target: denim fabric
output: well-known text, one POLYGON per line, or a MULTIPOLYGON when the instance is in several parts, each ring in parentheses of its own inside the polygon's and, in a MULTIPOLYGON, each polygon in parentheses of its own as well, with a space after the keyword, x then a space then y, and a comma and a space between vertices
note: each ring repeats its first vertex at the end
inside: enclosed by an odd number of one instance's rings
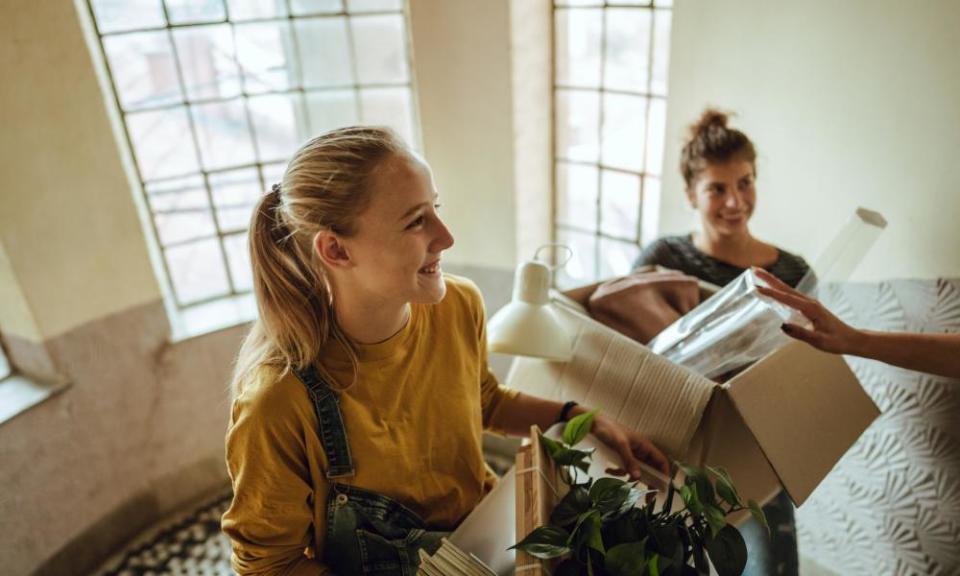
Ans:
POLYGON ((335 484, 329 494, 327 512, 327 539, 323 559, 339 574, 393 574, 414 576, 419 564, 419 548, 431 554, 439 548, 441 537, 449 536, 447 532, 427 530, 420 517, 397 502, 385 496, 350 486, 335 484))
POLYGON ((319 423, 320 438, 327 457, 328 467, 326 474, 328 479, 340 478, 353 476, 354 470, 346 430, 339 407, 339 398, 326 383, 313 366, 305 369, 296 371, 298 378, 304 383, 313 402, 319 423))
POLYGON ((743 524, 740 529, 747 545, 748 561, 742 576, 798 576, 798 559, 794 517, 794 506, 784 491, 763 507, 770 530, 769 538, 765 529, 752 518, 743 524))
MULTIPOLYGON (((326 542, 321 558, 338 574, 370 574, 415 576, 419 562, 419 549, 433 554, 439 547, 441 538, 447 536, 448 532, 430 530, 418 515, 389 497, 356 487, 334 482, 327 499, 327 517, 326 542)), ((319 424, 320 434, 329 465, 327 478, 353 477, 354 469, 347 434, 339 407, 338 397, 318 374, 316 369, 296 370, 297 375, 307 388, 315 407, 319 424)))

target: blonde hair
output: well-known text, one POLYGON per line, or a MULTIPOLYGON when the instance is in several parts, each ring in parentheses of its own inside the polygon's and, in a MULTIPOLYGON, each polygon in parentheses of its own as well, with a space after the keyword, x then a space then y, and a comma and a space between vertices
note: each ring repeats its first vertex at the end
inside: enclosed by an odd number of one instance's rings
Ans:
POLYGON ((389 129, 376 127, 348 127, 326 133, 309 141, 297 151, 285 170, 282 181, 261 199, 254 211, 249 228, 249 244, 253 274, 253 286, 259 314, 239 352, 233 378, 233 391, 238 394, 263 366, 278 368, 282 374, 291 369, 312 366, 326 372, 318 360, 322 347, 332 338, 344 347, 352 364, 355 379, 359 367, 353 343, 337 324, 332 293, 324 269, 313 249, 313 239, 320 230, 330 230, 342 236, 353 235, 356 217, 368 206, 372 196, 372 177, 383 162, 394 156, 410 154, 409 149, 397 135, 389 129))

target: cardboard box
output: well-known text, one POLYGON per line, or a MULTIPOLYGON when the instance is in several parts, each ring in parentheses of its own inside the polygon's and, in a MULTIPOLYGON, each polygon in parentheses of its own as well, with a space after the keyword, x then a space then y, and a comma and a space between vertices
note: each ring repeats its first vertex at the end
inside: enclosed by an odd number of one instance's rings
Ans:
MULTIPOLYGON (((528 358, 516 358, 505 385, 525 392, 559 401, 573 400, 599 410, 648 436, 673 459, 699 465, 722 466, 729 471, 742 498, 765 503, 783 489, 799 507, 880 412, 841 357, 821 352, 803 343, 794 341, 775 351, 725 383, 714 382, 658 356, 644 346, 591 319, 583 308, 596 284, 555 296, 561 317, 575 335, 574 358, 565 363, 528 358)), ((712 287, 704 285, 704 293, 708 295, 712 287)))

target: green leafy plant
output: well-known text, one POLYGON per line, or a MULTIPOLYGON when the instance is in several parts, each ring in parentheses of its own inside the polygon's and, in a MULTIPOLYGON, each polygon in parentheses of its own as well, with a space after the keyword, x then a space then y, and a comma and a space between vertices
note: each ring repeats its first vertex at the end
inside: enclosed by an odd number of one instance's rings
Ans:
POLYGON ((740 532, 726 521, 728 515, 747 509, 765 528, 768 524, 760 507, 753 501, 743 504, 728 473, 721 468, 703 468, 677 463, 661 509, 657 510, 655 501, 641 502, 651 491, 641 491, 636 484, 610 477, 593 479, 586 476, 592 451, 574 448, 590 431, 596 411, 574 417, 566 425, 561 442, 542 436, 541 441, 552 460, 560 467, 569 490, 552 511, 548 525, 537 528, 512 548, 520 549, 538 558, 559 560, 553 573, 558 576, 586 575, 595 576, 679 576, 709 574, 708 558, 720 576, 740 576, 746 564, 747 550, 740 532), (671 508, 676 492, 684 504, 678 511, 671 508), (678 471, 685 473, 682 485, 675 483, 678 471))

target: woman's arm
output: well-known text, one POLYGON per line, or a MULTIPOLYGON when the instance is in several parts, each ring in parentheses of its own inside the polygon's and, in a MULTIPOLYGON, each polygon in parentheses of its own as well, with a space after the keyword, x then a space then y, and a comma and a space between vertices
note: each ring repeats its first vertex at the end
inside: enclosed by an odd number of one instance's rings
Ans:
POLYGON ((760 293, 798 310, 812 322, 813 330, 786 323, 782 329, 790 336, 826 352, 854 355, 877 360, 904 368, 954 378, 960 378, 960 334, 928 334, 881 332, 861 330, 849 326, 836 317, 819 302, 792 289, 764 270, 754 269, 756 274, 770 284, 770 288, 757 286, 760 293))
POLYGON ((954 378, 960 378, 960 334, 943 334, 889 333, 857 330, 858 337, 851 344, 848 354, 870 358, 908 369, 954 378))
MULTIPOLYGON (((536 425, 545 431, 556 422, 563 407, 561 403, 525 394, 501 386, 488 366, 485 312, 479 291, 474 287, 474 309, 479 350, 481 406, 484 428, 515 436, 527 436, 532 425, 536 425)), ((644 463, 669 476, 670 462, 655 445, 642 435, 623 426, 602 414, 597 414, 591 432, 599 439, 618 453, 623 461, 624 469, 610 472, 620 475, 628 472, 632 478, 639 479, 641 475, 640 463, 644 463)), ((567 416, 572 417, 588 411, 585 407, 575 406, 567 416)))
MULTIPOLYGON (((595 418, 591 432, 601 441, 616 451, 623 461, 623 469, 614 469, 607 471, 618 475, 627 473, 634 479, 639 479, 642 475, 640 463, 651 466, 669 476, 670 465, 667 458, 655 445, 642 435, 625 427, 600 412, 595 418)), ((530 426, 535 424, 545 431, 555 423, 564 404, 521 393, 512 398, 505 400, 494 416, 493 426, 513 435, 522 436, 529 434, 530 426)), ((588 408, 577 405, 568 413, 571 417, 587 412, 588 408)))
POLYGON ((313 530, 323 530, 325 526, 315 526, 313 511, 309 503, 317 495, 311 483, 299 423, 289 415, 289 406, 278 406, 274 398, 265 399, 261 397, 253 402, 241 397, 235 403, 226 441, 226 458, 234 494, 232 502, 222 519, 222 531, 230 538, 233 552, 230 563, 237 574, 318 576, 329 573, 328 569, 315 559, 306 555, 304 550, 313 548, 313 530))

